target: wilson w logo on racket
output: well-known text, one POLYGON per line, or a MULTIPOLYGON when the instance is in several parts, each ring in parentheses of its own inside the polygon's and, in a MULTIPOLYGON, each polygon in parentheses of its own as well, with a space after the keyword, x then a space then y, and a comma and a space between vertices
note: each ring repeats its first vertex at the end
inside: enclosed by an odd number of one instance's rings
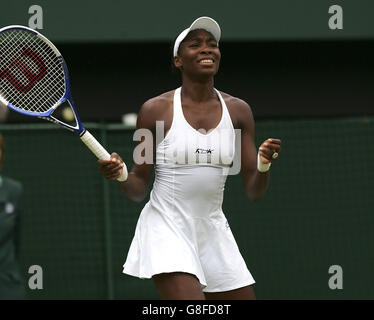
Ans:
MULTIPOLYGON (((62 56, 55 46, 45 37, 35 30, 22 26, 8 26, 0 30, 0 102, 18 112, 26 115, 39 117, 56 123, 76 133, 91 151, 100 159, 109 160, 110 155, 102 146, 84 127, 80 120, 73 101, 71 93, 67 66, 62 56), (58 108, 65 102, 69 103, 75 119, 74 125, 62 121, 53 115, 58 108)), ((127 179, 127 169, 124 165, 122 175, 118 180, 123 181, 127 179)))
POLYGON ((47 69, 45 63, 37 53, 26 47, 21 53, 19 57, 17 57, 9 63, 9 68, 5 68, 2 70, 0 70, 0 79, 4 78, 8 80, 12 85, 15 88, 19 91, 26 93, 32 89, 36 82, 44 78, 47 69), (24 62, 22 58, 28 59, 32 61, 37 65, 38 69, 36 73, 24 62), (27 78, 28 82, 26 86, 21 82, 22 76, 27 78), (21 76, 19 81, 17 78, 21 76))

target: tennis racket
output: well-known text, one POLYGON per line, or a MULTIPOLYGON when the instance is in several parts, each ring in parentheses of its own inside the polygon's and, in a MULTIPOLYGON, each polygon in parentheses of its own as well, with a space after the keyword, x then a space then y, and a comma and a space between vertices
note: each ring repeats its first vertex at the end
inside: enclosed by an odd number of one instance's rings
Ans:
MULTIPOLYGON (((84 143, 100 160, 110 160, 110 155, 103 147, 84 127, 80 120, 72 98, 67 66, 62 56, 55 46, 45 37, 35 30, 22 26, 13 25, 0 29, 0 102, 17 112, 30 116, 38 117, 58 124, 76 133, 84 143), (59 107, 67 102, 74 114, 75 121, 73 125, 59 119, 54 115, 59 107)), ((128 175, 127 168, 124 163, 122 175, 117 179, 121 181, 126 180, 128 175)))

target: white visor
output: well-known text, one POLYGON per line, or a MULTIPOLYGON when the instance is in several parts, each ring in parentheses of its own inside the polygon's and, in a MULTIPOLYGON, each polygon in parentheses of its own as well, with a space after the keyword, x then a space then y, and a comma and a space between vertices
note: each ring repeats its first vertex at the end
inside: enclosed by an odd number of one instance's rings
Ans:
POLYGON ((214 37, 218 44, 221 36, 221 30, 217 22, 211 18, 207 17, 200 17, 193 22, 190 27, 181 32, 179 36, 177 38, 174 45, 173 54, 174 57, 177 56, 178 51, 180 44, 185 38, 190 31, 198 29, 202 29, 207 31, 211 33, 214 37))

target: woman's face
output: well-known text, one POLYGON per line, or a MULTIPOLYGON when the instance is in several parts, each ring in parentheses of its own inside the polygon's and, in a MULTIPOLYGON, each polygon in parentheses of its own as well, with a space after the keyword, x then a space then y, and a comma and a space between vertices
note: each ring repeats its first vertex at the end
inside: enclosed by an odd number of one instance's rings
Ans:
POLYGON ((190 32, 179 46, 178 56, 173 59, 176 67, 181 69, 183 73, 199 76, 213 76, 218 72, 221 55, 218 45, 212 34, 202 29, 198 29, 190 32))

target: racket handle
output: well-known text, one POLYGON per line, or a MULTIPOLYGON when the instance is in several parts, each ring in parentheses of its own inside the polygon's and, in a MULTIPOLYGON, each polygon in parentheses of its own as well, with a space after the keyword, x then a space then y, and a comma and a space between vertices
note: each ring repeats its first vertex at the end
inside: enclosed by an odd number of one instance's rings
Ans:
MULTIPOLYGON (((91 135, 89 131, 86 130, 82 136, 80 138, 85 144, 96 156, 98 158, 102 160, 108 160, 110 159, 110 155, 98 141, 91 135)), ((128 174, 127 168, 125 163, 122 164, 124 164, 121 176, 116 180, 120 181, 124 181, 127 180, 128 174)))

